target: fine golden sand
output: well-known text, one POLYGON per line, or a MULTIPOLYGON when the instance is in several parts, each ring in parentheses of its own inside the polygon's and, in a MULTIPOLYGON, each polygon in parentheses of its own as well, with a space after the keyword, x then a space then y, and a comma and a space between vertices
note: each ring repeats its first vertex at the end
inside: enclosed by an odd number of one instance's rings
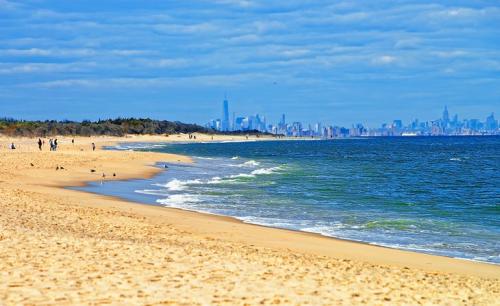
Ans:
MULTIPOLYGON (((117 138, 77 138, 73 146, 68 138, 59 138, 60 148, 58 152, 38 151, 34 139, 15 139, 18 150, 7 149, 11 139, 0 138, 0 305, 37 304, 127 304, 244 305, 267 304, 354 305, 358 304, 381 305, 391 304, 500 305, 500 266, 402 251, 327 238, 316 235, 243 224, 232 219, 177 210, 130 203, 116 199, 60 188, 94 180, 123 179, 153 176, 159 169, 150 166, 159 161, 192 162, 187 157, 156 153, 91 150, 91 141, 99 146, 115 142, 140 141, 185 141, 186 135, 168 137, 152 136, 117 138)), ((197 141, 211 140, 211 136, 197 135, 197 141)), ((214 140, 229 139, 218 136, 214 140)))

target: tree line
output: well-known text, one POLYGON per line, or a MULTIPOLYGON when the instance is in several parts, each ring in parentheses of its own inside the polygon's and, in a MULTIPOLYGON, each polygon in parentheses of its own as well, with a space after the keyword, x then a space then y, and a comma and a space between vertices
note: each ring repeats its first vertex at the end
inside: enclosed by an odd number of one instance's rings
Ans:
POLYGON ((197 132, 213 134, 216 131, 194 124, 188 124, 175 121, 157 120, 138 118, 122 118, 92 121, 85 120, 81 122, 71 121, 56 121, 52 120, 42 121, 34 121, 18 120, 5 118, 0 120, 0 134, 8 136, 39 137, 47 137, 59 135, 66 136, 98 136, 102 135, 113 136, 123 136, 129 134, 143 135, 148 134, 155 135, 164 134, 193 133, 197 132))

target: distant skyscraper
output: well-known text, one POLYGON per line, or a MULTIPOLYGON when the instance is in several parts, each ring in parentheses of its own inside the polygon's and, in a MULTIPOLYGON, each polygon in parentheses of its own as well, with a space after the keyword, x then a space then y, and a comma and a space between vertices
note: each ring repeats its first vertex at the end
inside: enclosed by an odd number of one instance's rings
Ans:
POLYGON ((228 101, 226 97, 225 98, 223 102, 223 117, 221 124, 221 130, 224 131, 229 131, 229 110, 228 101))
POLYGON ((491 113, 491 115, 486 118, 485 126, 487 130, 488 130, 492 131, 497 129, 498 127, 498 121, 495 119, 494 114, 495 113, 491 113))
POLYGON ((450 120, 449 117, 449 113, 446 105, 443 112, 442 120, 443 122, 443 127, 447 127, 450 120))

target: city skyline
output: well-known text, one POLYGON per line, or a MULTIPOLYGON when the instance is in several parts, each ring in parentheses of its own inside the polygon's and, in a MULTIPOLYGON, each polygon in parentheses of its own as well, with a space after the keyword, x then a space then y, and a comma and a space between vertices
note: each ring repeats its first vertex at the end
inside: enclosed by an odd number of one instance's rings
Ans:
POLYGON ((441 117, 429 121, 429 119, 422 121, 418 118, 413 119, 407 123, 400 119, 395 119, 384 122, 377 126, 369 126, 360 122, 345 126, 328 122, 322 122, 318 121, 314 123, 299 121, 287 122, 285 112, 281 115, 278 123, 273 123, 267 120, 266 116, 261 114, 249 115, 240 115, 236 116, 236 112, 233 112, 232 121, 229 121, 229 102, 225 94, 222 106, 222 119, 212 119, 205 126, 212 129, 224 132, 233 131, 251 131, 256 130, 262 132, 288 136, 329 138, 371 136, 430 136, 453 135, 500 135, 500 127, 499 122, 495 117, 493 111, 488 115, 484 121, 477 118, 460 118, 456 112, 451 118, 447 105, 445 105, 441 117))
POLYGON ((203 124, 209 116, 221 116, 213 111, 213 104, 227 90, 238 113, 266 112, 269 117, 278 118, 285 108, 290 120, 323 121, 332 120, 346 126, 357 119, 373 126, 389 117, 407 120, 439 112, 445 104, 457 112, 478 118, 489 112, 500 113, 500 18, 500 5, 482 1, 406 1, 397 4, 391 1, 331 3, 327 1, 222 1, 216 0, 171 2, 100 1, 70 2, 50 0, 32 1, 0 0, 1 36, 0 41, 0 111, 2 116, 30 119, 63 119, 76 120, 121 117, 139 117, 166 118, 203 124))

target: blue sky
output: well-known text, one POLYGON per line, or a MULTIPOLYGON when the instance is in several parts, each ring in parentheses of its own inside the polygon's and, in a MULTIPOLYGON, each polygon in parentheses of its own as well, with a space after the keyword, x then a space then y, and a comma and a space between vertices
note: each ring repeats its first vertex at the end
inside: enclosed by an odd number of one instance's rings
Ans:
POLYGON ((500 2, 496 1, 314 1, 215 0, 195 1, 134 1, 0 0, 0 115, 28 119, 92 119, 125 116, 150 117, 201 123, 220 116, 224 91, 228 94, 231 110, 241 114, 263 114, 275 122, 283 111, 289 120, 316 121, 345 125, 360 122, 373 126, 398 118, 407 121, 416 117, 428 120, 439 117, 445 104, 460 117, 484 119, 490 112, 500 112, 500 2))

